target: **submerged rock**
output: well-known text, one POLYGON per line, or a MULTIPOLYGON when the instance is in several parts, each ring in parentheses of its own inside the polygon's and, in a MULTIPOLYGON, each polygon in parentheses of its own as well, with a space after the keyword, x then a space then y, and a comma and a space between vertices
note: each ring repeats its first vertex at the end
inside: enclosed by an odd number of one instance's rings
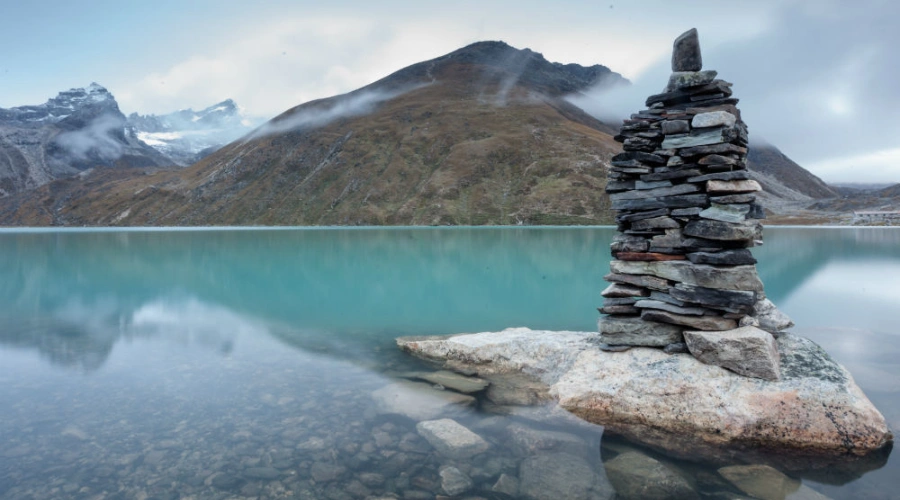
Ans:
POLYGON ((603 477, 583 458, 565 452, 534 456, 527 458, 521 463, 519 471, 519 493, 522 498, 533 500, 568 500, 599 499, 609 498, 612 489, 603 477))
POLYGON ((465 395, 447 391, 436 390, 430 385, 425 383, 409 382, 402 381, 390 384, 372 393, 376 408, 380 413, 397 414, 403 415, 413 420, 422 421, 459 413, 463 407, 474 406, 475 398, 465 395))
POLYGON ((882 448, 894 439, 883 417, 857 386, 848 372, 812 341, 786 333, 774 340, 781 359, 782 380, 772 381, 742 377, 717 366, 706 365, 686 354, 667 354, 658 349, 636 347, 625 352, 605 352, 597 347, 598 333, 538 331, 518 327, 502 331, 444 337, 399 338, 398 346, 413 354, 477 373, 488 381, 493 374, 527 373, 548 386, 550 395, 564 408, 590 422, 614 428, 638 426, 660 432, 691 436, 695 442, 714 446, 729 445, 761 446, 831 454, 852 453, 860 455, 882 448))
POLYGON ((423 380, 435 384, 463 393, 475 393, 483 390, 488 386, 488 382, 474 377, 470 377, 446 370, 431 372, 416 372, 409 374, 407 378, 413 378, 423 380))
POLYGON ((800 481, 790 478, 774 468, 764 465, 736 465, 722 468, 718 470, 719 474, 745 493, 761 500, 783 500, 788 495, 798 490, 800 486, 800 481))
POLYGON ((693 490, 685 478, 662 463, 646 455, 633 451, 628 451, 604 463, 604 468, 610 482, 616 490, 617 498, 628 499, 666 500, 699 499, 699 495, 693 490))
POLYGON ((481 437, 450 418, 432 421, 421 422, 415 427, 419 434, 433 446, 441 454, 451 458, 466 459, 483 452, 489 448, 489 444, 481 437))

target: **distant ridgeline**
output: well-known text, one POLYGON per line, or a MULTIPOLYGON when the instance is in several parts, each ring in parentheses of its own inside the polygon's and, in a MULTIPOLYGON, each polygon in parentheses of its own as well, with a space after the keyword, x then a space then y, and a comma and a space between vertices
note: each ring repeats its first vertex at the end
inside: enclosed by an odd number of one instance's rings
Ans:
POLYGON ((614 349, 618 346, 658 346, 670 352, 689 352, 705 363, 718 365, 742 375, 772 380, 780 379, 779 355, 772 334, 793 325, 765 296, 749 247, 761 244, 763 211, 754 194, 762 189, 747 171, 748 132, 732 95, 731 83, 716 78, 717 71, 703 71, 697 31, 692 29, 675 40, 671 76, 665 92, 646 99, 647 109, 632 115, 615 139, 624 143, 624 152, 613 158, 607 186, 619 231, 612 244, 611 273, 604 278, 612 284, 603 291, 604 303, 600 325, 601 339, 614 349))

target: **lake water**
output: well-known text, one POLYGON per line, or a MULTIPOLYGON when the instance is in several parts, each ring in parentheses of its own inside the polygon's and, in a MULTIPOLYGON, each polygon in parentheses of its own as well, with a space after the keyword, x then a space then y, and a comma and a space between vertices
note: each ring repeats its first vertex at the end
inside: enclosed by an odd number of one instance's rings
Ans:
MULTIPOLYGON (((653 457, 684 478, 704 498, 733 498, 740 491, 723 481, 707 459, 678 460, 647 450, 546 408, 528 409, 497 406, 480 399, 476 408, 453 417, 489 441, 490 449, 470 460, 447 459, 417 434, 414 420, 380 411, 371 395, 406 372, 429 368, 397 351, 393 339, 398 336, 499 330, 509 326, 594 331, 613 228, 399 228, 389 229, 118 230, 0 231, 0 498, 170 499, 179 498, 432 498, 457 484, 472 498, 610 498, 613 494, 603 463, 632 449, 653 457)), ((768 296, 796 321, 795 332, 812 338, 845 365, 897 433, 900 421, 900 230, 888 228, 778 228, 765 228, 766 246, 754 250, 768 296)), ((800 475, 787 488, 797 498, 900 498, 900 465, 892 456, 863 473, 800 475)))

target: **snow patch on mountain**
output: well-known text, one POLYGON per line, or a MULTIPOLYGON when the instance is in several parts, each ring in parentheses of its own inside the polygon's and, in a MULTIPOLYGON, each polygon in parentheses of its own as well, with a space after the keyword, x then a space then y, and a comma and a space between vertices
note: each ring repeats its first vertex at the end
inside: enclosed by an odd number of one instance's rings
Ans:
POLYGON ((134 129, 138 138, 145 143, 171 158, 180 165, 190 165, 204 156, 233 141, 249 133, 260 121, 246 115, 243 110, 233 100, 229 99, 201 110, 185 109, 164 115, 141 115, 134 113, 129 116, 129 123, 134 129))

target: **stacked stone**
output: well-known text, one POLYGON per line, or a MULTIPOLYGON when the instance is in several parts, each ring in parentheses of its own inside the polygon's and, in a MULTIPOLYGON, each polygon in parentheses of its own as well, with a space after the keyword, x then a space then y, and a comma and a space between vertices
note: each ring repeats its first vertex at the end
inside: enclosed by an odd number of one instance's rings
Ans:
MULTIPOLYGON (((602 292, 604 299, 600 324, 601 339, 610 346, 658 346, 670 351, 689 350, 702 361, 701 348, 692 349, 697 331, 723 333, 729 339, 750 334, 777 358, 772 337, 755 326, 773 333, 791 324, 767 301, 749 247, 761 244, 763 211, 754 194, 762 188, 750 178, 746 165, 748 134, 729 83, 717 78, 717 71, 703 71, 697 31, 692 29, 675 40, 672 62, 673 73, 663 93, 646 98, 647 107, 626 120, 616 140, 623 143, 624 152, 612 158, 607 187, 619 230, 612 243, 611 273, 604 278, 612 284, 602 292)), ((776 365, 774 373, 767 373, 761 378, 778 378, 776 365)))

